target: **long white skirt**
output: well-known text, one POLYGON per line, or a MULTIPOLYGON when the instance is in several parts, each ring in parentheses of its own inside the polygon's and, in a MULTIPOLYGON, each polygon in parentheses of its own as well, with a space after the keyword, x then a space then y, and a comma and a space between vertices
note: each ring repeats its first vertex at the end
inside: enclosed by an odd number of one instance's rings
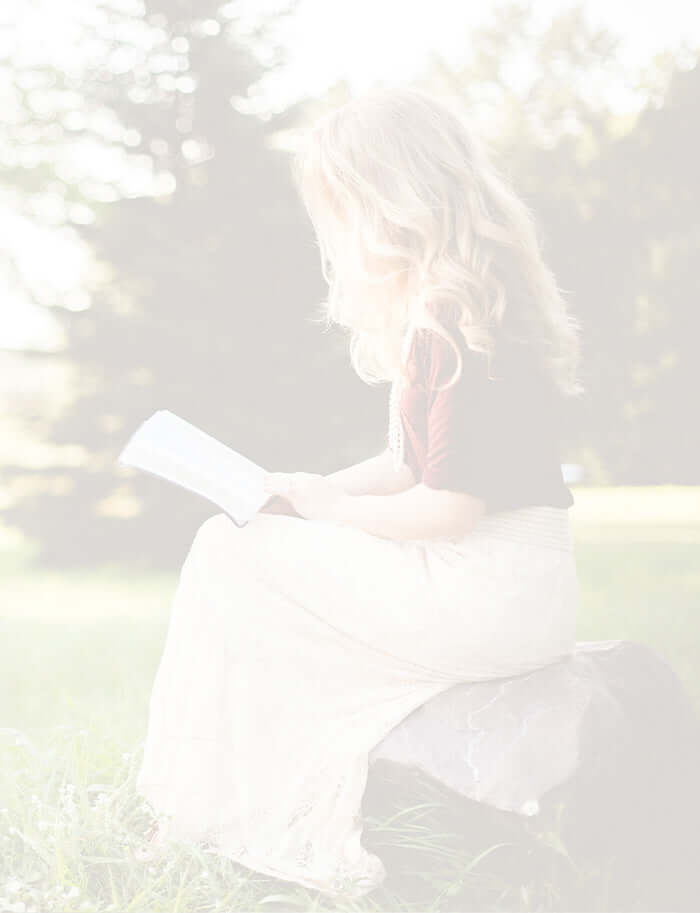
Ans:
POLYGON ((258 514, 242 529, 221 512, 200 525, 181 569, 165 644, 153 686, 147 735, 136 788, 166 824, 168 837, 189 842, 209 842, 216 851, 250 869, 335 895, 362 896, 385 880, 384 863, 362 845, 361 807, 371 749, 412 710, 455 683, 516 675, 561 659, 575 649, 577 578, 567 509, 539 505, 486 515, 466 537, 403 541, 381 538, 355 528, 279 514, 258 514))

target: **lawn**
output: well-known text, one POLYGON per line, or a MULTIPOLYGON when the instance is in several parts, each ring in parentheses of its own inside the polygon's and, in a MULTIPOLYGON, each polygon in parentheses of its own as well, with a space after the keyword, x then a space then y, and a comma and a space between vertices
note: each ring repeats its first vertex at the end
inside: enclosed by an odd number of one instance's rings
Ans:
MULTIPOLYGON (((8 545, 0 555, 2 582, 2 707, 0 795, 0 911, 209 911, 263 909, 332 909, 334 904, 310 891, 260 875, 191 847, 178 847, 165 860, 152 864, 135 862, 133 853, 148 820, 148 810, 132 790, 147 719, 148 698, 167 628, 170 601, 178 574, 132 575, 113 567, 59 573, 33 566, 30 550, 8 545)), ((647 643, 670 663, 700 709, 700 677, 696 663, 700 645, 700 487, 592 488, 572 486, 576 505, 571 509, 580 589, 578 640, 627 639, 647 643)), ((488 856, 504 843, 481 823, 477 842, 452 841, 440 815, 440 797, 427 786, 395 821, 372 819, 366 823, 367 845, 403 847, 434 873, 438 856, 445 870, 442 883, 428 886, 420 905, 380 889, 357 903, 337 904, 337 909, 453 909, 457 895, 462 909, 520 910, 609 909, 604 875, 573 864, 550 831, 544 841, 535 824, 507 824, 509 845, 520 859, 509 882, 494 883, 488 874, 488 856)))

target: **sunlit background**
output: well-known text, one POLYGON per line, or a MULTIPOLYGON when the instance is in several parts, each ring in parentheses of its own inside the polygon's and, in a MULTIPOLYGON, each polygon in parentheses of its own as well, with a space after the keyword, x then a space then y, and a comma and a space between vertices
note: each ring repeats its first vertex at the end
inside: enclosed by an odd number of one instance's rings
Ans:
MULTIPOLYGON (((579 639, 627 638, 646 642, 669 661, 699 705, 700 424, 697 420, 700 277, 700 185, 696 177, 700 136, 700 6, 678 0, 632 8, 621 0, 536 0, 531 4, 315 0, 286 3, 196 0, 3 0, 0 9, 0 593, 4 639, 3 730, 50 744, 59 728, 74 748, 87 728, 105 747, 99 772, 113 777, 115 758, 129 757, 143 730, 148 692, 162 643, 178 571, 196 527, 218 508, 161 480, 116 467, 114 458, 139 423, 157 409, 168 408, 271 470, 330 472, 379 451, 386 428, 387 388, 363 385, 351 370, 343 336, 323 333, 310 319, 325 292, 312 231, 290 182, 289 155, 303 129, 320 114, 373 85, 410 83, 449 97, 482 132, 496 158, 535 213, 545 254, 583 330, 585 400, 571 409, 561 456, 576 501, 571 510, 580 580, 579 639)), ((26 791, 39 791, 48 769, 28 767, 26 791)), ((1 804, 28 821, 17 794, 1 804)))

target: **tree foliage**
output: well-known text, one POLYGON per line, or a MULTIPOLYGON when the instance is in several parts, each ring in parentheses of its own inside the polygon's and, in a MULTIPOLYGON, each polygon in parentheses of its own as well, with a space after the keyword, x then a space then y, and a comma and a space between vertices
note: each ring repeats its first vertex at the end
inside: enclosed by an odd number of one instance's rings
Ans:
MULTIPOLYGON (((265 121, 241 112, 238 104, 264 70, 213 0, 150 0, 145 16, 113 10, 99 25, 104 52, 91 58, 87 72, 43 80, 55 93, 43 114, 32 113, 31 82, 15 64, 13 78, 27 90, 18 94, 17 144, 35 141, 43 151, 34 170, 20 164, 6 176, 25 197, 63 183, 63 196, 91 206, 96 218, 79 229, 105 273, 88 309, 59 312, 69 345, 61 355, 77 366, 79 382, 71 406, 50 425, 49 438, 57 444, 81 444, 89 455, 85 465, 61 468, 58 490, 39 485, 5 515, 41 543, 44 562, 75 563, 110 560, 173 567, 180 562, 194 527, 217 508, 148 475, 116 469, 115 457, 136 426, 158 408, 169 408, 270 470, 328 472, 379 451, 384 431, 386 392, 369 389, 352 374, 342 336, 324 336, 312 320, 324 293, 313 232, 290 181, 288 156, 269 141, 276 131, 305 123, 332 98, 312 98, 265 121), (121 129, 112 144, 152 173, 154 194, 96 192, 96 182, 65 166, 65 144, 115 122, 121 129), (65 80, 81 113, 59 112, 65 80)), ((546 257, 583 328, 585 402, 572 408, 562 457, 598 470, 597 481, 698 483, 699 432, 690 415, 699 373, 692 349, 697 333, 698 188, 694 176, 699 136, 700 70, 666 60, 667 81, 636 119, 624 121, 605 107, 605 87, 618 71, 615 37, 587 25, 580 8, 562 13, 542 35, 533 31, 530 11, 516 4, 503 7, 491 23, 475 34, 463 67, 451 68, 435 56, 423 84, 462 98, 468 115, 488 108, 500 114, 491 144, 493 153, 536 216, 546 257), (530 81, 512 75, 517 60, 529 62, 530 81)), ((33 475, 26 467, 3 467, 6 474, 33 475)), ((333 103, 348 92, 342 83, 332 90, 333 103)), ((35 481, 57 472, 37 469, 35 481)))

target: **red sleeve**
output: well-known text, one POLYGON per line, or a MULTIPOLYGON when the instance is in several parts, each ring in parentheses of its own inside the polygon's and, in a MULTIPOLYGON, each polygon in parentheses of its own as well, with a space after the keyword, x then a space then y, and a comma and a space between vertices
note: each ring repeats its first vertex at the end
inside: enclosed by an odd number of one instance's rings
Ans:
POLYGON ((428 330, 425 345, 425 373, 428 392, 427 399, 426 456, 421 480, 427 487, 465 492, 485 499, 499 475, 498 459, 502 458, 494 437, 498 416, 497 398, 494 386, 497 382, 488 380, 486 356, 469 349, 461 338, 456 340, 462 356, 462 373, 451 388, 446 390, 436 390, 452 378, 458 366, 457 358, 452 346, 437 333, 428 330))

